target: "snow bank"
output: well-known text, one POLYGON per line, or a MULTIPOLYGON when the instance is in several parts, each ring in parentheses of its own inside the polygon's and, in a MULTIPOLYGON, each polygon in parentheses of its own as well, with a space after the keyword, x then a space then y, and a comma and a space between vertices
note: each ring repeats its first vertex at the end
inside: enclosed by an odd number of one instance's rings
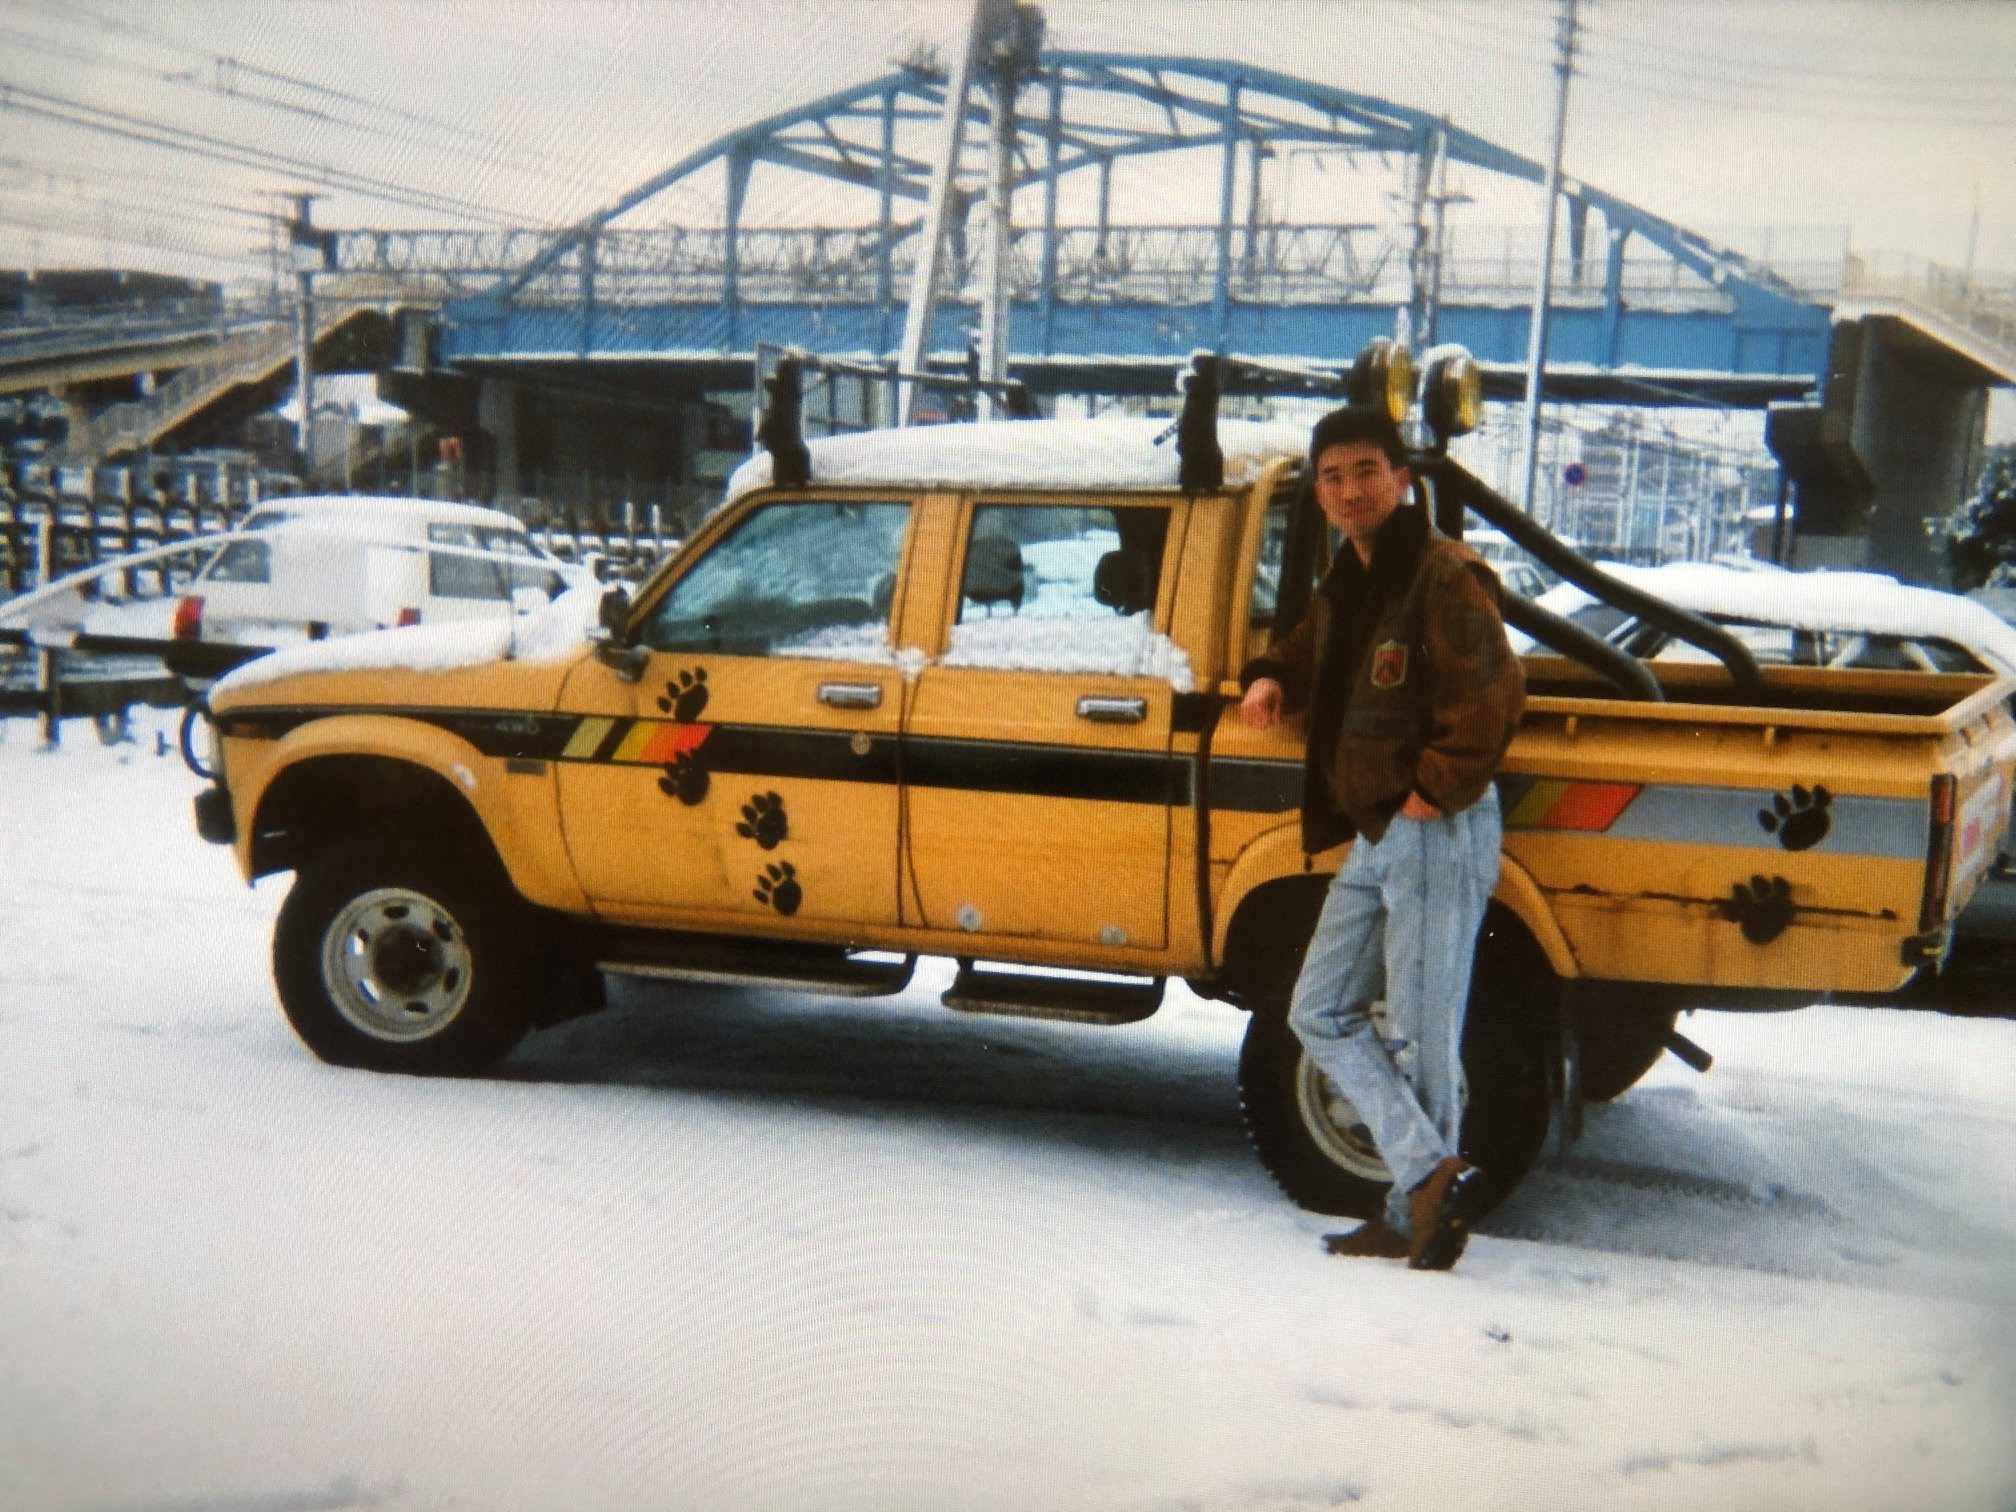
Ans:
MULTIPOLYGON (((925 426, 865 432, 808 441, 813 483, 827 485, 1162 490, 1177 488, 1179 463, 1171 421, 1118 417, 1083 420, 1023 420, 925 426)), ((1294 423, 1224 420, 1217 425, 1228 487, 1249 484, 1272 459, 1306 454, 1308 427, 1294 423)), ((730 478, 725 497, 729 502, 772 481, 772 460, 766 451, 745 461, 730 478)))
POLYGON ((582 583, 531 614, 435 626, 418 626, 365 633, 286 647, 241 666, 219 681, 211 692, 213 698, 299 674, 367 670, 439 671, 477 666, 507 658, 530 662, 562 660, 587 648, 587 631, 596 624, 601 586, 582 583))

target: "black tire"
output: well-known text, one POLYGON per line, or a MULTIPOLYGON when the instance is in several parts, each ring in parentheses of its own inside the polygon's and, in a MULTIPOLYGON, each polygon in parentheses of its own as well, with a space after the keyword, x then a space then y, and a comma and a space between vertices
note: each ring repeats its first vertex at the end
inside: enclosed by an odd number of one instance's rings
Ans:
POLYGON ((273 945, 274 975, 284 1013, 297 1034, 319 1058, 334 1064, 417 1074, 461 1074, 484 1070, 503 1058, 527 1033, 541 984, 552 975, 537 917, 512 891, 492 860, 419 839, 369 835, 338 844, 302 868, 278 916, 273 945))
MULTIPOLYGON (((1463 1053, 1468 1095, 1461 1142, 1462 1155, 1486 1173, 1480 1216, 1496 1207, 1521 1181, 1544 1146, 1551 1109, 1551 1071, 1556 1047, 1550 996, 1559 986, 1522 927, 1494 906, 1482 927, 1466 1016, 1463 1053)), ((1251 1015, 1238 1066, 1242 1111, 1256 1154, 1282 1191, 1300 1206, 1319 1213, 1368 1218, 1380 1213, 1392 1179, 1347 1101, 1307 1061, 1286 1019, 1285 1003, 1260 1008, 1251 1015)))
POLYGON ((1581 1059, 1582 1094, 1586 1101, 1611 1101, 1642 1079, 1660 1059, 1678 1019, 1678 1010, 1631 1003, 1609 993, 1590 993, 1577 999, 1575 1021, 1581 1059))

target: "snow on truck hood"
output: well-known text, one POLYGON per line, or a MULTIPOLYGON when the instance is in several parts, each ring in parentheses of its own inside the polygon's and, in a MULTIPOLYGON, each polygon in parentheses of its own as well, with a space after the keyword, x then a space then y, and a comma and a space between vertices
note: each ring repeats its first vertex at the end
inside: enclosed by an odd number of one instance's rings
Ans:
MULTIPOLYGON (((978 487, 1091 490, 1173 490, 1180 485, 1173 421, 1116 417, 1084 420, 1015 420, 923 426, 866 432, 809 440, 812 485, 978 487)), ((1217 425, 1227 487, 1252 483, 1265 465, 1283 456, 1305 456, 1310 429, 1298 423, 1226 420, 1217 425)), ((772 482, 772 459, 766 451, 748 459, 731 475, 726 492, 727 502, 772 482)))
POLYGON ((521 662, 561 661, 586 649, 588 630, 596 624, 602 585, 593 582, 576 585, 533 613, 431 626, 424 625, 362 633, 288 647, 250 661, 220 679, 210 692, 213 699, 299 674, 341 671, 443 671, 478 666, 510 657, 521 662))

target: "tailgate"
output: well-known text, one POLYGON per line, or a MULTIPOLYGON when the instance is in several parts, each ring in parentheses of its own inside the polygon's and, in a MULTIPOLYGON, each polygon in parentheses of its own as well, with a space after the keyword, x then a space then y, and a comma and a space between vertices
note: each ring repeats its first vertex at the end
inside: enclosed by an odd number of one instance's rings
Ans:
POLYGON ((2016 728, 1999 708, 1992 720, 1984 719, 1953 771, 1934 778, 1931 849, 1921 929, 1929 930, 1951 921, 1965 905, 2001 851, 2009 828, 2012 791, 2016 791, 2016 728))

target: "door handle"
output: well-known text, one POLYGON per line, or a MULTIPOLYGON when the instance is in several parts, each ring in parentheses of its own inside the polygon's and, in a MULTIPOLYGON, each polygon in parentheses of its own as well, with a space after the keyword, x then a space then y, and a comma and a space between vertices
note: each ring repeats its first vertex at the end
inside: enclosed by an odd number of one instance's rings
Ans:
POLYGON ((1079 718, 1098 723, 1138 723, 1146 719, 1147 701, 1139 697, 1084 696, 1077 700, 1076 713, 1079 718))
POLYGON ((819 686, 817 692, 818 701, 830 707, 854 710, 869 710, 879 708, 882 698, 882 687, 878 684, 826 683, 819 686))

